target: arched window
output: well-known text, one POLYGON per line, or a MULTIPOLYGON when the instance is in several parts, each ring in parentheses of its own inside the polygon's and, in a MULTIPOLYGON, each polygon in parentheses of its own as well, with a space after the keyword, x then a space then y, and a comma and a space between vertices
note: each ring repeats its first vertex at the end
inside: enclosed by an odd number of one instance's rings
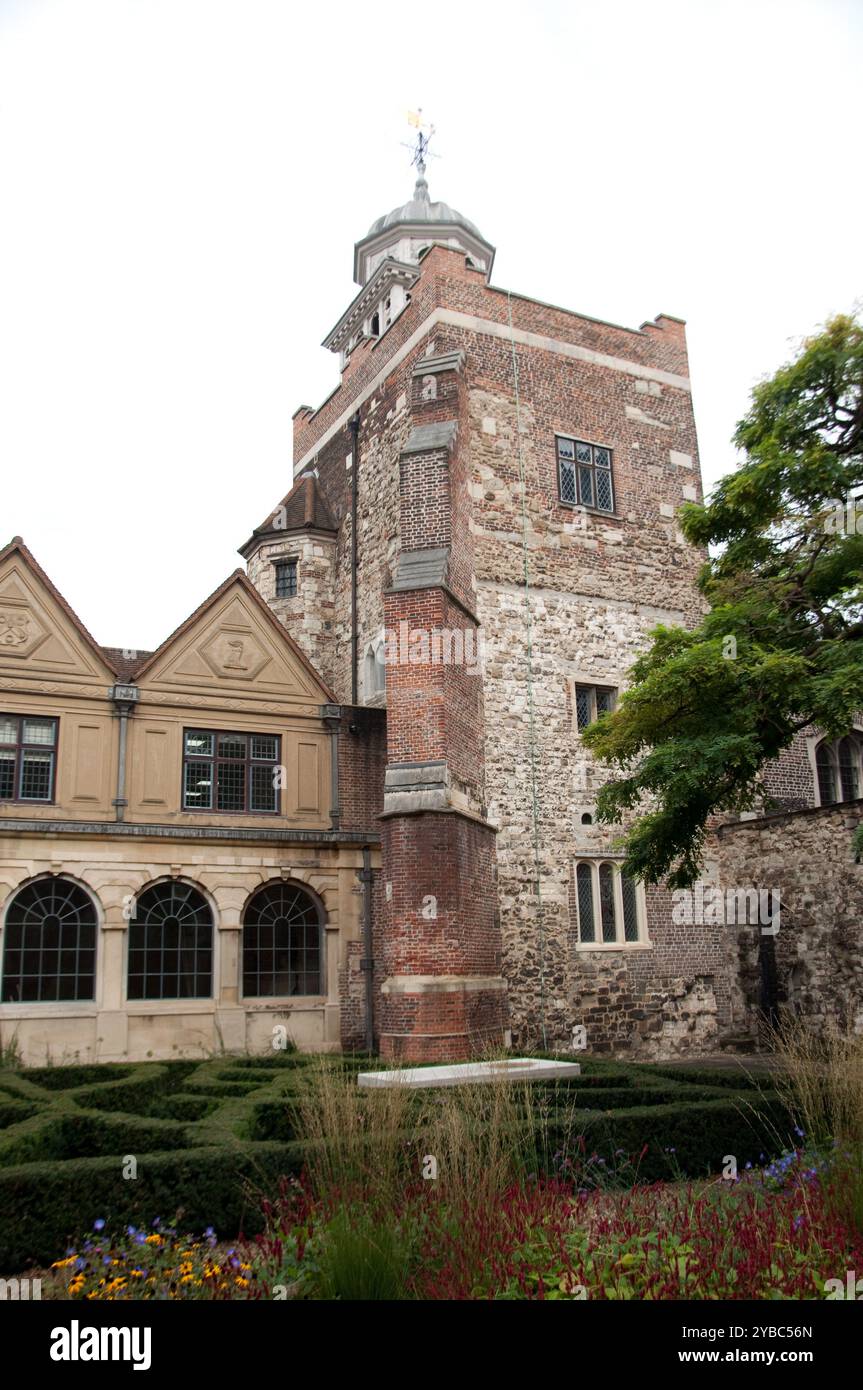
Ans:
POLYGON ((88 893, 76 883, 61 876, 51 876, 31 882, 13 895, 6 911, 3 944, 2 1002, 53 1002, 92 1001, 95 996, 95 959, 97 916, 95 905, 88 893))
POLYGON ((619 946, 646 942, 642 894, 636 881, 624 874, 618 863, 598 860, 584 860, 576 864, 575 877, 579 945, 596 946, 619 946))
POLYGON ((839 782, 840 783, 842 800, 845 801, 857 799, 860 794, 859 789, 859 749, 855 740, 847 736, 839 741, 838 750, 839 782))
POLYGON ((264 886, 251 897, 244 913, 243 936, 243 993, 245 997, 280 997, 322 994, 322 922, 317 903, 308 892, 294 884, 282 882, 264 886))
POLYGON ((591 866, 586 863, 582 863, 577 866, 576 876, 579 925, 579 934, 581 943, 592 943, 595 939, 595 931, 593 901, 593 878, 591 866))
POLYGON ((605 863, 599 866, 599 889, 602 935, 603 943, 615 942, 615 915, 614 872, 611 864, 605 863))
POLYGON ((172 880, 151 885, 136 897, 129 926, 128 977, 128 999, 177 999, 210 997, 212 992, 213 916, 207 900, 197 888, 183 882, 172 880))
POLYGON ((816 759, 819 793, 819 797, 822 805, 832 804, 836 799, 836 793, 832 751, 829 744, 822 742, 817 749, 816 759))
POLYGON ((832 743, 824 739, 817 747, 815 757, 819 799, 821 806, 858 799, 863 785, 863 741, 859 736, 850 735, 832 743))

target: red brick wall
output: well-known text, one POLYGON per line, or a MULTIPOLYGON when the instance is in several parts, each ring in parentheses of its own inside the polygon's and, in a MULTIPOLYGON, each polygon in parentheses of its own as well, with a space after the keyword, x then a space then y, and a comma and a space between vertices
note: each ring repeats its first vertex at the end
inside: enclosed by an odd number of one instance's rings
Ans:
POLYGON ((379 708, 342 706, 342 716, 338 739, 339 763, 340 828, 344 830, 367 831, 377 839, 380 833, 379 817, 383 809, 383 796, 386 759, 386 711, 379 708))

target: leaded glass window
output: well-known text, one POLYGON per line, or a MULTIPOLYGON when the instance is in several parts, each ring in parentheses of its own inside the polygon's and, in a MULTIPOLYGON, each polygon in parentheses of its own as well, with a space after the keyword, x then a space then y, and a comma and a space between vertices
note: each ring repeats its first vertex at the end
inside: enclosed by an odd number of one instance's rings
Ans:
POLYGON ((637 890, 635 881, 625 874, 621 873, 620 877, 623 917, 624 940, 630 943, 639 939, 638 922, 637 890))
POLYGON ((593 942, 595 938, 595 928, 593 904, 593 877, 590 865, 582 863, 577 866, 576 877, 579 927, 579 934, 581 942, 593 942))
POLYGON ((560 496, 562 501, 573 505, 577 500, 574 460, 575 456, 575 446, 573 440, 558 438, 558 460, 560 496))
POLYGON ((605 863, 599 866, 599 883, 602 936, 603 942, 607 943, 615 941, 615 928, 614 871, 610 864, 605 863))
POLYGON ((183 809, 216 811, 224 813, 277 813, 279 808, 279 790, 277 784, 277 772, 280 762, 280 740, 279 736, 187 730, 184 736, 183 809))
POLYGON ((822 805, 831 804, 836 800, 836 792, 833 763, 829 744, 820 744, 816 756, 820 800, 822 805))
POLYGON ((591 724, 599 715, 612 711, 615 705, 616 691, 613 687, 591 686, 575 683, 575 706, 577 729, 581 731, 591 724))
POLYGON ((11 715, 0 715, 0 800, 12 800, 32 802, 52 802, 54 794, 55 771, 58 719, 11 715))
POLYGON ((863 741, 858 735, 849 735, 833 743, 823 740, 817 747, 815 759, 820 805, 826 805, 859 799, 863 785, 863 741))
POLYGON ((276 561, 275 566, 275 598, 289 598, 297 595, 297 561, 293 559, 276 561))
POLYGON ((27 884, 13 895, 6 911, 3 938, 2 1002, 58 1002, 91 1001, 95 996, 96 908, 88 893, 73 881, 60 876, 51 876, 27 884))
POLYGON ((284 882, 264 886, 252 896, 245 910, 243 928, 243 993, 245 997, 283 997, 317 995, 322 993, 322 925, 318 906, 310 894, 296 885, 284 882))
POLYGON ((855 800, 859 795, 858 764, 858 752, 853 740, 849 738, 843 738, 838 745, 838 760, 842 797, 842 801, 855 800))
POLYGON ((642 894, 638 883, 622 872, 619 863, 598 859, 577 861, 575 868, 575 882, 579 945, 621 946, 646 942, 646 933, 643 926, 642 894))
POLYGON ((152 885, 134 898, 129 925, 128 975, 127 995, 130 1000, 207 998, 212 996, 213 922, 212 912, 203 894, 193 886, 177 880, 152 885))
POLYGON ((612 454, 610 448, 566 437, 556 436, 560 501, 569 505, 579 504, 606 512, 614 512, 614 494, 612 474, 612 454))

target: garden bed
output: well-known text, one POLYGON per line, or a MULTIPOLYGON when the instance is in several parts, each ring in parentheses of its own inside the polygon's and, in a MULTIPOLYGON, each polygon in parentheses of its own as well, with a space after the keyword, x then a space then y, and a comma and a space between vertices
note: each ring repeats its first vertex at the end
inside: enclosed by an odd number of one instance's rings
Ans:
MULTIPOLYGON (((320 1060, 288 1053, 264 1057, 0 1071, 0 1272, 17 1272, 31 1263, 48 1263, 98 1215, 115 1226, 148 1225, 158 1216, 168 1220, 181 1210, 185 1230, 217 1229, 223 1238, 262 1230, 261 1194, 275 1192, 280 1177, 301 1173, 309 1156, 309 1144, 299 1137, 298 1105, 309 1093, 322 1065, 353 1073, 382 1065, 366 1058, 320 1060)), ((541 1140, 536 1147, 538 1165, 551 1177, 561 1172, 577 1148, 613 1169, 621 1152, 637 1157, 640 1179, 698 1178, 720 1171, 726 1154, 734 1154, 741 1168, 782 1151, 790 1131, 789 1118, 766 1077, 755 1087, 742 1073, 732 1086, 727 1073, 587 1061, 579 1078, 533 1083, 531 1090, 541 1140)))

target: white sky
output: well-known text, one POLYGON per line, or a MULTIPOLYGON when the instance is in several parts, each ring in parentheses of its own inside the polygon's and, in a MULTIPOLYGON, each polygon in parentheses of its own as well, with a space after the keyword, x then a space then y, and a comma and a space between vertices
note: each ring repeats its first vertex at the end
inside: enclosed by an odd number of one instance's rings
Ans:
POLYGON ((241 561, 234 552, 291 485, 291 415, 299 403, 317 405, 338 381, 338 359, 318 345, 353 296, 352 247, 374 218, 405 200, 412 189, 406 111, 417 106, 437 125, 429 191, 465 212, 498 248, 494 284, 633 327, 663 311, 686 318, 704 477, 708 485, 733 465, 730 436, 754 382, 788 358, 794 341, 860 298, 863 183, 859 171, 862 5, 858 0, 578 0, 574 3, 290 3, 286 0, 0 0, 0 543, 19 533, 101 643, 153 648, 241 561))

